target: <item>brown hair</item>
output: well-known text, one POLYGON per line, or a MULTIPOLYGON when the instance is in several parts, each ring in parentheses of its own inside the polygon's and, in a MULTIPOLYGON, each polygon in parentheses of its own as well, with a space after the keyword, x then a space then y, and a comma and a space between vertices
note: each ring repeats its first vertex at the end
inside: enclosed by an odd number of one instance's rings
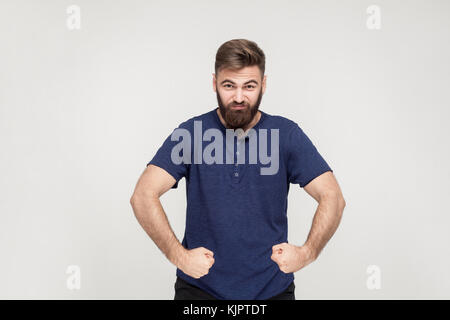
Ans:
POLYGON ((215 73, 217 77, 218 72, 224 69, 238 70, 245 67, 257 65, 261 72, 261 77, 264 77, 265 67, 265 55, 255 42, 244 39, 233 39, 222 44, 219 48, 216 54, 215 69, 215 73))

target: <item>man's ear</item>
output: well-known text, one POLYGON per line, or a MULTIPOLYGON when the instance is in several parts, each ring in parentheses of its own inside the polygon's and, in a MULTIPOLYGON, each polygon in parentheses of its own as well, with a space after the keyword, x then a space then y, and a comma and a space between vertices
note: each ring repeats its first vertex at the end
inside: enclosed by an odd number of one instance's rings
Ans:
POLYGON ((216 78, 214 73, 212 73, 213 77, 213 90, 215 93, 217 89, 216 88, 216 78))
POLYGON ((263 78, 262 87, 262 91, 263 95, 265 93, 266 85, 266 80, 267 76, 266 74, 263 78))

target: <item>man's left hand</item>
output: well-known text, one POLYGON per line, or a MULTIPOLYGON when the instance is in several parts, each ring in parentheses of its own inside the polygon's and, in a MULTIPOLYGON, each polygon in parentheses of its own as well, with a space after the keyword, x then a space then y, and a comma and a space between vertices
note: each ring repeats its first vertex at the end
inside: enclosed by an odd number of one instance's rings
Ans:
POLYGON ((315 260, 314 254, 312 250, 307 246, 296 246, 285 242, 273 246, 271 259, 276 262, 282 272, 286 273, 290 273, 295 272, 301 269, 315 260))

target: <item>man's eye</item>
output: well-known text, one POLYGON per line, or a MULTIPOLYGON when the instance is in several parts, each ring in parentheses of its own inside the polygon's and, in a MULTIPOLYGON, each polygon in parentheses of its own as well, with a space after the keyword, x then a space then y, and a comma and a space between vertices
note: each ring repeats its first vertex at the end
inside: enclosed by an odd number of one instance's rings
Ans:
MULTIPOLYGON (((256 87, 253 85, 247 85, 246 87, 249 89, 253 89, 256 87)), ((229 87, 233 87, 233 86, 229 84, 225 84, 224 87, 229 88, 229 87)))

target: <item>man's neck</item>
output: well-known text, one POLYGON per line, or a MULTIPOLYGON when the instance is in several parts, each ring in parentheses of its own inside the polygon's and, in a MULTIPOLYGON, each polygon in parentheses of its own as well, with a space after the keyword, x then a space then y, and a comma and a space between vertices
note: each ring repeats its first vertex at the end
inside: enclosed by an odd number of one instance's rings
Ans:
MULTIPOLYGON (((245 133, 254 126, 257 124, 261 117, 261 112, 258 110, 257 112, 250 123, 244 127, 241 129, 243 129, 245 133)), ((216 111, 218 115, 220 120, 222 123, 226 128, 230 128, 226 123, 220 112, 220 110, 218 107, 216 111)))

